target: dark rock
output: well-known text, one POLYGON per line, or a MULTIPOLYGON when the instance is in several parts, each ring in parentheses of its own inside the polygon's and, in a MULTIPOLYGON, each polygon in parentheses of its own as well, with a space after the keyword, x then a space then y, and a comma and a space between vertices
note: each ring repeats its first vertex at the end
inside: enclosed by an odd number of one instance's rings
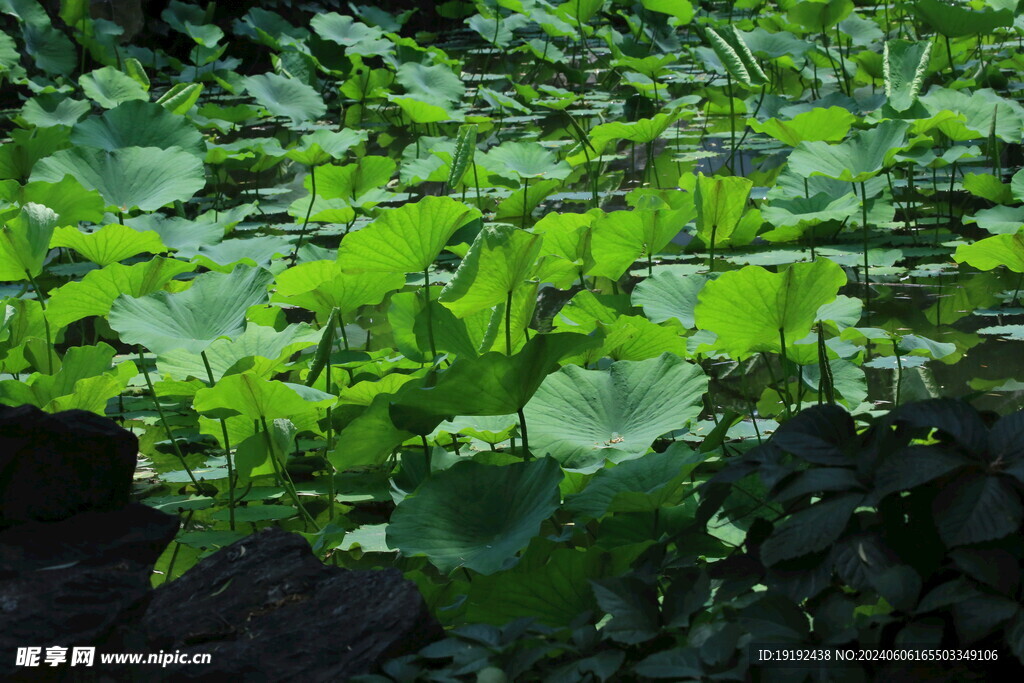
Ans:
POLYGON ((170 666, 164 670, 170 678, 195 677, 206 679, 283 680, 340 680, 371 671, 378 661, 416 650, 442 635, 440 627, 429 613, 416 587, 396 570, 352 571, 322 565, 302 537, 272 527, 235 543, 206 558, 176 580, 157 590, 142 621, 151 648, 186 654, 210 653, 212 657, 209 665, 170 666))
POLYGON ((43 570, 49 567, 71 564, 99 566, 127 561, 152 566, 176 534, 179 526, 178 518, 142 504, 132 503, 120 510, 105 512, 86 512, 58 522, 26 522, 0 532, 0 581, 20 573, 43 570))
POLYGON ((15 667, 17 647, 94 647, 97 653, 211 653, 211 664, 161 666, 159 680, 186 678, 241 680, 339 680, 370 671, 387 658, 414 651, 442 635, 416 588, 396 570, 355 572, 322 565, 301 536, 272 528, 244 539, 204 559, 178 579, 153 592, 151 585, 153 565, 178 531, 178 518, 129 501, 137 451, 137 438, 109 420, 81 410, 48 414, 32 406, 0 407, 0 681, 27 675, 59 680, 148 678, 130 666, 97 665, 94 669, 15 667))
POLYGON ((0 680, 30 671, 14 668, 17 647, 82 646, 101 646, 103 651, 124 651, 128 644, 141 645, 134 632, 152 593, 151 580, 153 564, 173 538, 179 526, 177 518, 139 504, 133 504, 115 512, 87 512, 59 522, 27 522, 0 533, 0 680))
POLYGON ((73 410, 50 414, 30 405, 16 407, 0 406, 0 528, 27 521, 57 521, 88 510, 116 510, 128 504, 138 447, 137 438, 110 420, 87 411, 73 410))

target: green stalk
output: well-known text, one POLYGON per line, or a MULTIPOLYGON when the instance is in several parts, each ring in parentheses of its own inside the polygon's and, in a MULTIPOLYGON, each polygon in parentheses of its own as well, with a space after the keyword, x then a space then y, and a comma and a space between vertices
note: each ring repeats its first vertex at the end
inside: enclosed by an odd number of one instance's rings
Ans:
POLYGON ((729 99, 730 121, 730 160, 735 156, 736 148, 735 106, 733 95, 732 77, 727 71, 726 75, 727 81, 727 95, 729 99))
POLYGON ((47 346, 47 359, 48 375, 54 375, 53 356, 55 352, 53 346, 51 329, 49 323, 48 318, 45 313, 46 309, 46 303, 41 290, 34 277, 28 269, 25 272, 35 292, 43 314, 44 330, 47 346))
POLYGON ((138 352, 140 363, 140 367, 144 376, 149 391, 153 398, 162 425, 171 443, 174 450, 182 465, 198 492, 202 490, 192 471, 188 465, 183 455, 177 442, 172 433, 165 414, 157 396, 147 368, 141 347, 139 347, 138 352))
POLYGON ((717 228, 717 222, 713 223, 709 248, 709 262, 708 267, 710 272, 714 272, 715 268, 715 247, 717 228))
POLYGON ((425 461, 427 468, 428 473, 430 472, 431 464, 431 450, 427 439, 425 435, 420 435, 421 443, 424 453, 425 457, 425 461))
POLYGON ((865 311, 867 320, 870 320, 871 309, 870 304, 869 256, 868 255, 869 231, 867 217, 867 208, 866 203, 867 199, 865 182, 860 182, 862 207, 863 260, 865 311))
POLYGON ((786 413, 787 417, 791 416, 793 399, 788 386, 788 378, 789 374, 788 367, 788 360, 786 352, 786 345, 784 329, 779 327, 780 343, 781 368, 782 372, 782 390, 779 395, 783 395, 786 402, 786 413))
MULTIPOLYGON (((229 528, 235 531, 235 486, 236 482, 235 478, 232 458, 230 450, 230 441, 225 418, 219 418, 224 446, 224 452, 227 465, 228 473, 229 513, 229 528)), ((210 388, 215 385, 215 381, 211 366, 205 350, 200 353, 209 381, 210 388)))
POLYGON ((483 209, 482 199, 480 191, 480 185, 478 175, 477 167, 474 160, 472 164, 474 178, 474 183, 477 200, 478 208, 483 209))
MULTIPOLYGON (((328 466, 329 484, 329 521, 333 521, 335 516, 336 488, 336 469, 330 461, 328 457, 332 447, 333 432, 332 409, 331 405, 326 407, 327 429, 325 447, 323 457, 328 466)), ((332 373, 330 361, 328 362, 325 369, 326 375, 326 388, 328 393, 332 393, 332 373)))
POLYGON ((321 530, 309 513, 300 502, 298 498, 297 492, 285 466, 277 460, 268 425, 265 416, 261 415, 260 419, 267 448, 273 466, 278 477, 286 491, 292 499, 296 507, 307 523, 309 524, 317 531, 321 530))
POLYGON ((956 77, 956 73, 954 67, 953 59, 949 37, 944 35, 945 46, 949 63, 949 68, 951 77, 955 79, 956 77))
POLYGON ((517 412, 518 413, 520 432, 522 440, 524 460, 530 458, 530 451, 527 427, 527 425, 523 409, 520 407, 517 412))
MULTIPOLYGON (((338 311, 337 316, 337 323, 339 327, 341 332, 341 336, 343 347, 345 351, 350 351, 349 343, 347 337, 347 333, 345 329, 345 324, 341 314, 340 309, 335 309, 338 311)), ((329 362, 328 364, 328 371, 329 369, 329 362)))
POLYGON ((513 292, 510 289, 507 295, 505 314, 505 333, 506 349, 507 355, 512 356, 511 325, 511 316, 513 292))
POLYGON ((429 278, 429 265, 424 268, 423 274, 424 276, 424 302, 427 321, 428 335, 428 339, 432 357, 432 361, 437 356, 437 352, 433 328, 432 313, 430 305, 429 278))
POLYGON ((895 356, 897 365, 897 369, 896 384, 894 400, 894 407, 898 407, 900 404, 903 368, 901 357, 899 350, 897 338, 894 337, 892 341, 895 356))
POLYGON ((822 404, 824 398, 831 405, 835 403, 833 382, 824 339, 823 328, 823 324, 819 321, 817 325, 818 341, 819 382, 818 387, 818 405, 822 404))
POLYGON ((529 212, 529 201, 528 192, 529 178, 525 176, 523 180, 524 184, 524 199, 523 214, 521 218, 521 229, 525 230, 526 225, 527 215, 529 212))
POLYGON ((290 258, 290 265, 294 266, 297 260, 298 252, 302 245, 316 197, 315 166, 310 166, 311 192, 311 197, 299 236, 290 258))

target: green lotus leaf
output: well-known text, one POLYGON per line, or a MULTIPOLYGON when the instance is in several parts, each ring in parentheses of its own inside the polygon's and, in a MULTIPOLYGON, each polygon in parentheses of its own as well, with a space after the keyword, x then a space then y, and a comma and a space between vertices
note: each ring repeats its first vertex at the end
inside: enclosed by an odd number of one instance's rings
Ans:
MULTIPOLYGON (((566 162, 558 160, 554 153, 535 142, 513 142, 504 142, 499 146, 488 151, 485 156, 491 160, 496 161, 503 167, 521 178, 537 178, 564 179, 571 173, 572 169, 566 162)), ((485 164, 490 170, 501 173, 501 169, 485 164)))
POLYGON ((909 124, 903 121, 886 120, 869 130, 859 132, 849 140, 836 146, 823 142, 803 142, 791 153, 788 164, 796 173, 807 176, 820 175, 849 182, 862 182, 876 175, 883 170, 904 147, 906 134, 909 124))
MULTIPOLYGON (((403 292, 392 295, 389 300, 388 317, 396 347, 408 358, 423 363, 432 358, 430 339, 433 332, 434 346, 439 352, 452 353, 459 357, 475 357, 494 348, 496 340, 501 339, 499 349, 504 349, 504 305, 458 319, 452 311, 436 301, 434 290, 440 289, 432 286, 429 319, 427 315, 422 292, 403 292)), ((511 347, 516 350, 525 340, 524 328, 529 324, 533 309, 526 300, 530 296, 535 296, 535 287, 519 288, 513 298, 511 347)))
POLYGON ((970 216, 964 216, 963 223, 975 223, 981 228, 992 234, 1015 234, 1024 226, 1024 206, 997 206, 987 209, 983 209, 970 216))
POLYGON ((30 124, 39 128, 43 128, 55 126, 74 126, 82 116, 90 111, 91 107, 89 102, 51 93, 38 95, 27 101, 21 111, 21 116, 30 124))
POLYGON ((707 455, 695 452, 681 442, 677 442, 662 453, 653 452, 599 471, 591 480, 582 492, 566 498, 565 508, 574 514, 592 518, 599 518, 610 512, 643 512, 677 504, 695 488, 689 477, 693 470, 706 459, 707 455))
POLYGON ((405 62, 397 69, 396 79, 405 89, 407 93, 421 100, 446 109, 460 101, 465 91, 465 86, 459 76, 452 72, 451 68, 442 64, 428 66, 415 62, 405 62))
POLYGON ((238 264, 253 266, 269 266, 274 258, 288 255, 293 251, 294 236, 280 235, 265 235, 257 237, 231 239, 212 245, 200 245, 195 248, 183 248, 178 250, 178 257, 187 258, 196 263, 211 270, 224 273, 229 272, 238 264))
POLYGON ((108 321, 124 343, 143 345, 154 353, 161 354, 180 349, 199 354, 218 338, 236 336, 245 331, 245 313, 249 307, 267 300, 267 287, 274 277, 264 269, 239 266, 229 274, 207 273, 196 278, 190 288, 174 294, 160 291, 139 298, 123 295, 115 300, 110 310, 108 321))
POLYGON ((199 83, 176 83, 155 101, 172 114, 179 115, 184 115, 196 104, 205 86, 199 83))
POLYGON ((311 204, 309 196, 303 196, 295 200, 288 208, 288 214, 294 218, 300 224, 304 222, 308 212, 310 222, 343 223, 350 223, 356 218, 355 210, 343 199, 325 199, 319 196, 314 196, 311 204))
POLYGON ((338 435, 338 444, 328 455, 329 460, 339 471, 368 466, 378 466, 384 463, 398 446, 415 435, 411 432, 397 428, 390 417, 390 400, 394 397, 390 394, 384 393, 377 395, 366 409, 349 422, 338 435))
POLYGON ((293 126, 300 127, 323 116, 327 112, 327 108, 319 93, 310 86, 295 79, 272 73, 247 77, 244 81, 244 88, 258 103, 273 115, 289 118, 293 126))
POLYGON ((841 221, 857 214, 860 210, 860 201, 854 193, 847 193, 835 199, 822 191, 810 197, 783 197, 775 198, 762 209, 762 217, 776 228, 761 235, 763 239, 772 242, 783 242, 799 239, 808 228, 829 221, 841 221))
POLYGON ((531 277, 541 245, 542 237, 505 225, 498 225, 485 228, 480 232, 460 264, 454 276, 440 294, 438 300, 459 318, 502 304, 531 277))
POLYGON ((171 259, 157 257, 145 262, 129 266, 114 264, 88 272, 81 281, 73 281, 51 291, 47 305, 47 318, 57 330, 77 320, 91 316, 103 316, 109 313, 112 303, 122 294, 133 297, 143 297, 159 290, 178 275, 193 270, 195 265, 171 259))
POLYGON ((22 281, 38 275, 42 272, 44 261, 49 249, 50 240, 58 220, 57 214, 47 207, 32 203, 27 203, 0 227, 0 281, 22 281))
POLYGON ((831 28, 851 14, 854 9, 854 0, 802 0, 789 7, 787 14, 788 21, 802 25, 808 32, 819 33, 831 28))
POLYGON ((966 263, 980 270, 992 270, 1003 265, 1013 272, 1024 273, 1024 233, 1017 232, 1013 234, 1000 234, 980 240, 972 244, 962 244, 958 246, 953 256, 954 260, 961 263, 966 263))
POLYGON ((616 360, 643 360, 655 357, 667 352, 683 357, 688 356, 686 341, 680 334, 682 330, 675 326, 662 326, 654 323, 642 316, 620 315, 611 324, 599 322, 597 326, 605 335, 599 350, 588 352, 583 356, 575 358, 579 363, 596 363, 604 356, 616 360))
POLYGON ((695 324, 698 329, 714 332, 719 337, 715 347, 735 358, 742 358, 758 351, 781 352, 780 331, 784 334, 787 346, 805 337, 816 320, 819 307, 835 299, 839 289, 847 280, 844 270, 832 260, 820 259, 810 263, 795 263, 777 274, 755 265, 724 273, 716 279, 708 282, 702 290, 695 311, 695 324))
POLYGON ((133 362, 128 361, 112 367, 115 350, 110 346, 102 342, 93 346, 70 347, 63 357, 60 369, 53 375, 34 373, 26 381, 10 380, 0 381, 0 402, 10 405, 30 404, 51 412, 76 408, 104 415, 108 400, 118 395, 138 372, 133 362))
POLYGON ((585 261, 590 255, 591 227, 595 218, 595 214, 557 213, 553 212, 547 214, 533 225, 532 232, 543 235, 543 240, 541 248, 542 260, 538 268, 537 278, 542 282, 549 282, 561 289, 567 289, 583 275, 585 261))
POLYGON ((630 122, 613 122, 601 124, 592 129, 590 135, 591 139, 600 150, 605 142, 611 140, 626 140, 638 143, 649 143, 655 140, 675 121, 675 117, 664 113, 660 113, 651 118, 643 118, 630 122))
POLYGON ((71 176, 66 176, 60 181, 55 183, 39 181, 22 185, 14 180, 0 181, 0 199, 21 205, 32 203, 43 205, 57 213, 62 224, 73 225, 83 221, 97 223, 103 219, 104 202, 96 191, 87 189, 71 176))
POLYGON ((648 10, 669 15, 677 19, 680 25, 688 24, 694 18, 694 11, 693 4, 688 0, 642 0, 643 7, 648 10))
POLYGON ((70 140, 73 144, 112 151, 127 147, 155 147, 163 149, 178 147, 201 158, 205 158, 206 146, 201 134, 186 118, 174 115, 158 104, 134 100, 120 104, 98 117, 90 117, 73 127, 70 140))
POLYGON ((82 147, 57 152, 37 162, 31 180, 58 182, 66 175, 71 175, 86 188, 98 190, 106 202, 124 212, 136 207, 144 211, 154 211, 171 202, 188 200, 206 185, 203 163, 200 159, 178 148, 163 149, 152 147, 129 147, 111 151, 82 147))
MULTIPOLYGON (((396 162, 388 157, 376 156, 364 156, 357 163, 340 166, 324 166, 316 170, 316 185, 317 195, 325 199, 343 199, 348 202, 363 205, 368 199, 372 201, 375 199, 372 194, 367 199, 366 195, 386 185, 391 179, 397 168, 396 162)), ((307 176, 304 182, 306 188, 312 192, 311 178, 307 176)))
POLYGON ((956 140, 963 140, 987 138, 992 132, 1002 141, 1015 144, 1021 140, 1021 130, 1024 125, 1024 108, 1016 100, 1005 98, 990 89, 980 89, 969 93, 947 88, 931 88, 928 93, 919 97, 919 101, 933 116, 937 116, 939 130, 956 140))
POLYGON ((712 249, 730 244, 735 230, 745 211, 747 202, 753 182, 745 178, 716 176, 708 177, 699 172, 696 187, 695 205, 697 210, 697 236, 712 249))
POLYGON ((377 43, 386 43, 389 48, 391 43, 382 39, 383 33, 378 27, 372 27, 357 21, 352 16, 344 16, 335 12, 319 13, 311 19, 310 24, 319 37, 346 47, 346 54, 350 51, 354 54, 364 54, 378 47, 377 43))
POLYGON ((341 389, 338 394, 339 403, 344 404, 370 406, 378 395, 385 394, 394 394, 407 382, 417 379, 417 375, 390 373, 376 380, 361 381, 351 386, 341 389))
POLYGON ((511 356, 491 351, 475 358, 467 357, 459 358, 445 371, 437 374, 435 383, 430 387, 417 382, 405 385, 392 401, 391 414, 397 426, 438 418, 434 426, 449 417, 461 415, 505 415, 515 413, 526 405, 548 374, 557 368, 561 359, 598 344, 599 339, 577 334, 544 334, 535 336, 518 352, 511 356))
POLYGON ((1011 204, 1015 194, 1019 194, 1024 188, 1024 175, 1015 183, 1009 185, 1004 183, 992 173, 966 173, 963 177, 963 188, 975 196, 981 197, 997 204, 1011 204))
POLYGON ((224 376, 212 387, 202 389, 196 392, 194 403, 195 411, 216 417, 243 416, 251 420, 285 418, 318 412, 318 409, 325 408, 336 402, 336 398, 332 395, 301 385, 263 379, 250 372, 224 376))
POLYGON ((22 35, 25 46, 25 52, 32 57, 38 67, 48 74, 69 77, 75 70, 78 65, 75 46, 62 31, 51 25, 49 19, 44 13, 45 18, 40 22, 26 22, 22 27, 22 35))
POLYGON ((3 333, 0 337, 0 356, 6 369, 14 374, 29 368, 42 372, 51 373, 60 366, 60 359, 51 344, 47 342, 46 325, 47 317, 38 301, 29 299, 7 299, 3 309, 3 333))
POLYGON ((708 380, 698 365, 667 353, 655 358, 639 361, 618 361, 604 370, 585 370, 577 366, 566 366, 546 379, 524 410, 532 449, 536 453, 547 453, 568 469, 591 473, 600 469, 606 461, 619 462, 642 457, 656 438, 670 431, 682 429, 699 415, 708 380))
POLYGON ((286 155, 289 159, 308 166, 316 166, 327 163, 334 159, 341 159, 353 147, 367 140, 369 133, 365 130, 344 129, 336 132, 321 129, 302 136, 297 146, 289 149, 286 155))
POLYGON ((224 36, 223 31, 216 25, 207 23, 206 12, 201 6, 171 0, 166 9, 161 13, 161 17, 172 29, 190 37, 199 45, 209 47, 216 45, 224 36))
POLYGON ((463 567, 489 576, 514 564, 516 554, 539 532, 540 524, 556 510, 559 504, 558 484, 563 477, 557 463, 550 459, 544 458, 533 461, 503 466, 486 465, 474 462, 461 462, 446 470, 434 474, 396 507, 387 530, 387 543, 407 556, 425 556, 444 574, 463 567))
MULTIPOLYGON (((0 178, 17 180, 21 183, 27 182, 31 173, 37 162, 41 159, 70 146, 68 130, 63 128, 55 127, 30 131, 17 129, 10 133, 11 143, 0 145, 0 178)), ((62 178, 55 178, 55 182, 62 178)))
POLYGON ((461 121, 463 118, 461 114, 448 108, 412 95, 398 96, 389 94, 387 99, 391 102, 398 105, 413 123, 422 124, 456 121, 461 121))
POLYGON ((692 329, 694 325, 694 310, 697 304, 697 297, 707 281, 704 275, 678 273, 671 270, 659 270, 652 276, 639 283, 632 293, 632 304, 643 307, 645 315, 654 323, 660 323, 672 319, 678 320, 684 329, 692 329))
POLYGON ((607 556, 598 548, 592 547, 583 552, 574 548, 560 548, 553 551, 542 565, 525 561, 511 569, 488 576, 474 576, 467 599, 466 618, 473 623, 503 625, 519 618, 530 618, 551 626, 568 626, 573 619, 582 613, 597 607, 589 581, 608 575, 607 556))
POLYGON ((748 118, 747 123, 752 130, 768 135, 792 147, 796 147, 802 142, 822 141, 829 142, 838 142, 844 139, 857 117, 842 107, 833 106, 826 108, 818 107, 796 115, 791 120, 785 121, 775 118, 770 118, 763 122, 748 118))
POLYGON ((83 75, 79 79, 83 92, 91 99, 105 109, 110 109, 130 100, 141 100, 148 101, 150 95, 136 80, 111 66, 106 66, 83 75))
POLYGON ((345 316, 362 306, 380 304, 387 294, 404 286, 406 278, 400 273, 375 272, 354 274, 343 272, 335 261, 318 260, 299 264, 277 274, 275 292, 271 300, 302 307, 315 312, 322 317, 329 315, 332 309, 338 308, 341 315, 345 316))
POLYGON ((505 416, 460 416, 440 424, 437 431, 452 434, 460 434, 480 440, 492 445, 508 440, 516 428, 517 415, 507 415, 505 416))
POLYGON ((157 234, 151 231, 139 232, 130 227, 112 223, 92 232, 84 232, 74 227, 61 227, 56 230, 51 240, 50 247, 66 247, 74 250, 89 260, 101 266, 109 265, 142 253, 158 254, 167 251, 157 234))
POLYGON ((536 180, 524 183, 523 187, 515 191, 499 204, 494 214, 494 221, 508 223, 523 226, 526 221, 532 222, 534 211, 561 186, 562 181, 550 179, 548 180, 536 180))
POLYGON ((697 213, 690 193, 676 192, 682 204, 669 209, 636 209, 629 211, 615 211, 596 218, 591 231, 591 254, 594 263, 587 268, 586 274, 607 277, 616 281, 640 256, 656 254, 670 242, 697 213))
POLYGON ((243 204, 227 210, 209 210, 191 219, 175 216, 166 216, 162 214, 144 214, 125 220, 126 224, 140 231, 151 230, 157 232, 167 247, 192 255, 198 247, 218 244, 226 234, 257 209, 254 204, 243 204))
POLYGON ((1013 26, 1014 12, 1010 9, 1001 9, 997 11, 974 11, 965 6, 954 5, 936 0, 915 0, 910 7, 919 19, 947 38, 990 34, 997 28, 1013 26))
MULTIPOLYGON (((207 360, 216 382, 225 375, 241 372, 249 372, 263 379, 271 379, 293 354, 318 343, 323 334, 323 329, 315 330, 305 323, 293 324, 279 330, 266 326, 249 323, 244 333, 233 339, 218 339, 206 349, 207 360)), ((179 349, 158 355, 157 364, 161 376, 168 376, 178 380, 199 379, 205 382, 208 378, 204 361, 200 355, 179 349)))
POLYGON ((448 197, 430 197, 382 212, 378 218, 362 229, 347 236, 342 242, 337 259, 342 269, 347 272, 382 272, 399 273, 422 272, 429 267, 457 229, 480 215, 479 211, 448 197))
POLYGON ((916 42, 901 40, 891 40, 885 42, 884 55, 885 90, 889 106, 896 112, 908 111, 916 102, 926 76, 932 42, 916 42))

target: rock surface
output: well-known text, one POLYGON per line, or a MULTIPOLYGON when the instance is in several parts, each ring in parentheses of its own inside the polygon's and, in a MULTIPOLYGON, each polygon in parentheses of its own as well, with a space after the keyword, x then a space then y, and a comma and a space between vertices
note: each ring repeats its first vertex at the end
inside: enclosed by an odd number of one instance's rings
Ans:
POLYGON ((17 407, 0 406, 0 527, 27 521, 57 521, 88 510, 100 511, 121 509, 128 504, 133 476, 137 464, 138 439, 111 420, 87 411, 73 410, 49 414, 30 404, 17 407))
POLYGON ((205 558, 179 578, 154 591, 150 583, 154 564, 178 531, 178 518, 129 500, 137 446, 136 438, 109 420, 79 410, 49 415, 31 406, 0 408, 0 680, 161 680, 340 680, 371 671, 385 659, 415 650, 441 636, 441 630, 428 611, 416 587, 397 571, 351 571, 323 565, 303 537, 274 528, 265 529, 205 558), (92 668, 43 665, 35 668, 15 666, 18 647, 95 647, 96 663, 92 668), (155 670, 154 665, 100 665, 101 653, 210 653, 210 664, 172 664, 155 670))
POLYGON ((313 554, 303 537, 271 527, 237 542, 202 561, 182 577, 157 590, 142 623, 151 647, 191 654, 211 653, 211 665, 184 665, 167 667, 168 676, 186 676, 258 678, 272 672, 289 672, 282 680, 339 680, 371 670, 375 663, 402 653, 411 652, 441 636, 441 629, 430 615, 415 585, 404 579, 398 570, 350 571, 324 565, 313 554))

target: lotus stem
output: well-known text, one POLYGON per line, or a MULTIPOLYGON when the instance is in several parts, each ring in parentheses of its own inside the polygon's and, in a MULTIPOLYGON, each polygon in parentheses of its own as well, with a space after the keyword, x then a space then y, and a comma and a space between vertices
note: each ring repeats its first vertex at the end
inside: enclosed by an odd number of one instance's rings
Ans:
POLYGON ((44 332, 46 340, 47 350, 47 366, 49 375, 54 375, 53 359, 54 351, 51 330, 46 312, 46 303, 42 292, 36 280, 28 269, 25 273, 35 292, 43 314, 44 332))
POLYGON ((512 353, 511 327, 511 313, 513 301, 513 293, 510 289, 507 294, 505 313, 505 330, 506 352, 511 357, 512 353))
POLYGON ((892 340, 894 353, 896 360, 897 367, 896 374, 896 382, 894 400, 894 407, 900 406, 903 369, 901 357, 899 349, 898 339, 894 336, 892 340))
POLYGON ((862 221, 863 249, 864 294, 866 319, 870 320, 871 307, 870 306, 870 288, 868 247, 869 243, 869 230, 867 216, 867 206, 866 185, 863 181, 860 183, 862 206, 861 205, 862 221))
POLYGON ((275 454, 275 450, 268 425, 265 416, 260 415, 260 420, 268 453, 275 471, 283 487, 292 499, 302 518, 317 531, 321 530, 310 514, 300 502, 295 488, 287 469, 283 464, 278 462, 275 454))
POLYGON ((302 245, 316 197, 316 189, 315 166, 310 166, 311 192, 310 201, 299 236, 290 258, 290 265, 294 266, 297 260, 298 252, 302 245))
POLYGON ((152 396, 162 425, 169 440, 171 441, 172 447, 193 484, 196 488, 197 492, 202 493, 202 489, 200 485, 186 461, 175 438, 172 433, 165 414, 157 396, 148 371, 146 367, 143 353, 140 346, 138 350, 140 366, 148 388, 152 396))
POLYGON ((519 420, 520 433, 522 440, 522 447, 524 458, 524 460, 530 458, 530 451, 527 427, 526 419, 524 414, 524 410, 521 406, 517 411, 519 420))
MULTIPOLYGON (((233 464, 230 448, 230 441, 225 418, 219 418, 224 446, 224 451, 228 472, 229 516, 229 528, 235 531, 235 498, 234 494, 236 481, 235 480, 233 464)), ((210 387, 215 386, 215 380, 211 365, 204 349, 200 354, 203 361, 209 382, 210 387)))
POLYGON ((429 289, 429 264, 423 269, 424 281, 424 302, 427 321, 428 335, 428 340, 432 356, 431 361, 437 356, 437 352, 434 334, 433 325, 430 294, 429 289))

